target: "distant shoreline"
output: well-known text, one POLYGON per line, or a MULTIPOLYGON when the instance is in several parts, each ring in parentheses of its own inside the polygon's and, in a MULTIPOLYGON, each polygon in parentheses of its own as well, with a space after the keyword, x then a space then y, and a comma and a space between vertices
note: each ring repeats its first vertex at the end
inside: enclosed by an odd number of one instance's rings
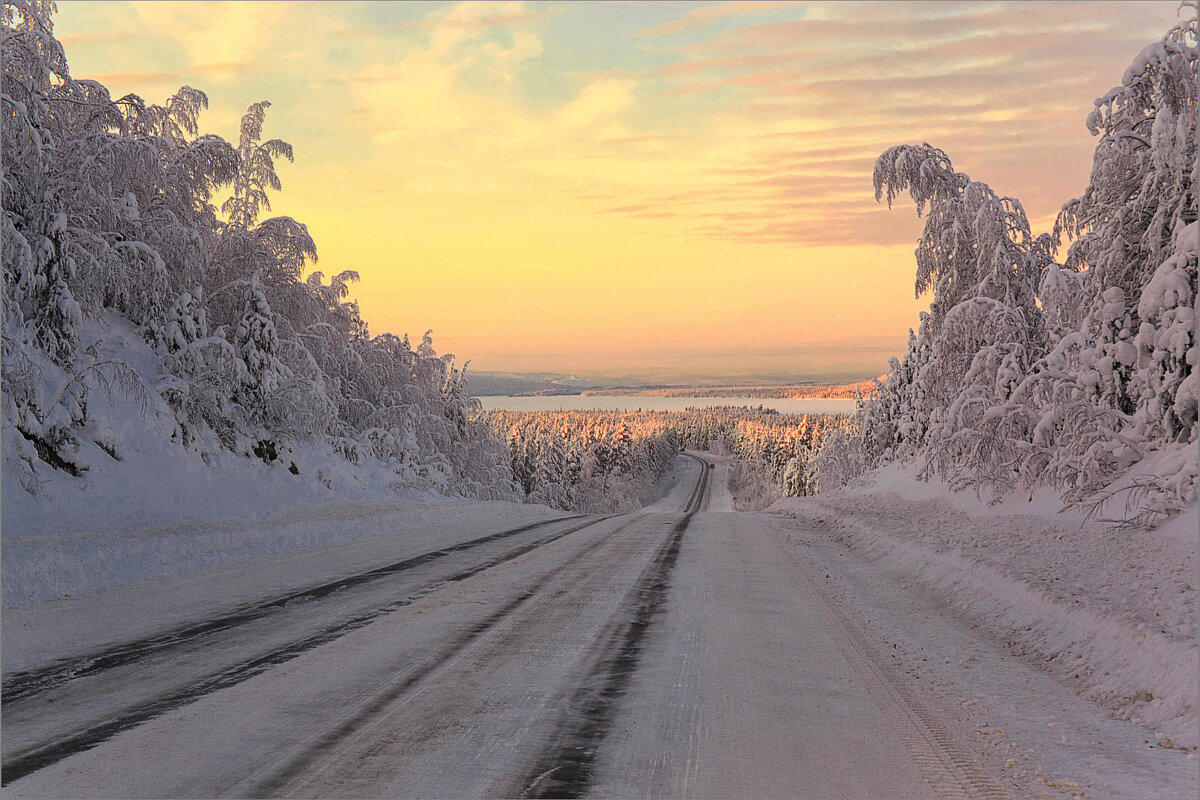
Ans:
POLYGON ((800 384, 777 386, 749 386, 715 387, 680 386, 648 388, 602 388, 581 390, 578 394, 585 396, 638 396, 661 397, 748 397, 766 399, 852 399, 858 391, 863 397, 875 391, 875 379, 855 383, 834 385, 800 384))

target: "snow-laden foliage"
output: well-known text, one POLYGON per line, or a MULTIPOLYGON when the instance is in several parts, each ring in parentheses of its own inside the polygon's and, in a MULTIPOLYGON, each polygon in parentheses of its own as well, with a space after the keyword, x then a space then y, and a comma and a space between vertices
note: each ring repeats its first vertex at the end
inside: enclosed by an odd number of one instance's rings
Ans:
POLYGON ((677 415, 674 424, 684 446, 690 449, 709 450, 734 456, 739 464, 738 478, 746 485, 759 483, 774 486, 781 496, 791 497, 815 494, 817 487, 817 474, 814 459, 824 438, 851 423, 845 414, 782 414, 768 408, 721 407, 691 409, 677 415))
POLYGON ((513 474, 529 501, 563 509, 598 512, 625 511, 641 506, 653 498, 655 482, 671 468, 680 449, 679 440, 669 421, 656 414, 613 412, 514 412, 494 411, 487 416, 492 429, 507 440, 513 474))
POLYGON ((73 79, 52 25, 53 3, 42 0, 5 0, 2 11, 3 109, 3 417, 6 464, 31 493, 48 471, 86 472, 80 443, 101 441, 87 404, 94 391, 117 394, 173 417, 174 439, 202 455, 224 448, 296 472, 292 449, 301 440, 356 462, 372 457, 393 466, 396 486, 491 498, 515 497, 503 444, 491 435, 452 356, 437 356, 428 333, 416 348, 390 333, 372 337, 347 291, 358 274, 344 270, 328 281, 312 268, 317 248, 304 225, 288 217, 261 218, 270 208, 269 192, 281 189, 275 162, 293 157, 291 146, 279 139, 262 140, 267 102, 254 103, 243 118, 237 147, 217 136, 198 134, 198 118, 209 102, 204 92, 185 86, 160 106, 131 95, 115 100, 98 82, 73 79), (157 363, 128 364, 118 357, 95 357, 104 348, 104 329, 113 319, 136 327, 156 355, 157 363), (229 193, 218 211, 217 197, 229 193))
POLYGON ((858 407, 856 435, 832 435, 816 459, 825 489, 847 482, 868 469, 893 460, 916 461, 957 488, 969 486, 996 496, 1045 484, 1062 491, 1070 503, 1090 498, 1153 451, 1183 447, 1185 465, 1172 473, 1132 477, 1139 501, 1128 512, 1148 522, 1196 500, 1197 383, 1196 306, 1197 264, 1197 27, 1194 2, 1180 9, 1189 17, 1136 57, 1119 85, 1098 99, 1086 125, 1098 139, 1090 182, 1082 195, 1064 205, 1052 233, 1034 237, 1020 204, 955 171, 947 154, 927 144, 895 146, 881 155, 875 166, 875 196, 890 203, 906 191, 927 221, 916 254, 918 296, 928 291, 933 299, 902 359, 892 359, 888 376, 858 407), (1054 261, 1065 240, 1072 240, 1062 263, 1054 261))
POLYGON ((531 501, 578 511, 612 511, 632 509, 654 498, 655 484, 675 462, 675 455, 682 449, 714 452, 735 457, 739 466, 738 477, 774 497, 810 495, 816 490, 813 460, 823 437, 851 422, 846 415, 806 415, 780 414, 771 409, 726 406, 679 411, 599 412, 493 412, 487 416, 494 431, 508 441, 513 475, 531 501))

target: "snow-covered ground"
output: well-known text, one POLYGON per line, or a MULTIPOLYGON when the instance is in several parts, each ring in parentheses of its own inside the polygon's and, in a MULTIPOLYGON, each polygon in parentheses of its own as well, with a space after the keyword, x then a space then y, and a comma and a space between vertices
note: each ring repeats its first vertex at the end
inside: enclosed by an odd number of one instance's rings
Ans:
POLYGON ((111 317, 85 324, 82 335, 97 346, 96 362, 120 361, 140 377, 143 389, 152 390, 144 403, 115 385, 109 393, 93 387, 87 394, 88 420, 81 430, 75 464, 85 471, 77 477, 55 469, 32 455, 36 496, 21 486, 22 468, 14 455, 32 451, 33 446, 8 425, 4 427, 5 468, 0 476, 3 488, 2 521, 5 548, 16 538, 45 533, 91 533, 126 530, 187 519, 222 519, 263 515, 282 509, 340 500, 429 499, 436 495, 408 490, 398 496, 399 475, 382 461, 366 457, 358 466, 328 452, 298 442, 284 460, 269 465, 205 441, 189 449, 179 444, 179 424, 158 392, 170 380, 160 375, 159 357, 134 330, 121 319, 111 317), (299 474, 288 471, 293 461, 299 474))
POLYGON ((388 500, 371 502, 342 502, 280 511, 260 518, 185 521, 125 532, 87 535, 61 534, 21 537, 10 544, 6 530, 3 561, 5 596, 2 661, 6 672, 110 643, 131 639, 249 602, 469 540, 502 529, 564 516, 563 512, 539 506, 497 502, 388 500))
MULTIPOLYGON (((837 582, 864 597, 871 593, 852 574, 889 582, 891 592, 913 591, 933 598, 947 614, 978 630, 1004 651, 1069 686, 1116 717, 1144 727, 1147 750, 1188 751, 1194 773, 1197 741, 1197 514, 1195 505, 1155 530, 1130 530, 1087 519, 1082 511, 1059 512, 1060 502, 1050 495, 1011 499, 992 508, 967 495, 952 493, 936 482, 923 483, 895 464, 878 471, 857 486, 818 497, 782 500, 772 508, 793 518, 805 534, 798 542, 824 560, 837 582)), ((881 614, 896 631, 904 612, 896 606, 881 614)), ((954 665, 964 670, 969 666, 986 671, 987 663, 954 665)))
MULTIPOLYGON (((68 758, 66 772, 35 770, 36 779, 11 791, 76 797, 82 793, 123 796, 135 791, 171 797, 182 790, 241 793, 255 781, 255 770, 287 765, 290 736, 319 740, 330 715, 344 715, 351 699, 399 677, 407 660, 428 659, 449 648, 456 660, 478 626, 489 635, 489 665, 505 659, 528 683, 509 683, 520 691, 535 684, 549 693, 576 661, 553 647, 543 647, 542 672, 530 672, 529 655, 565 625, 563 645, 584 649, 615 614, 649 560, 661 559, 661 543, 696 486, 697 464, 683 458, 662 484, 666 496, 653 508, 634 515, 560 520, 562 513, 535 506, 469 503, 401 504, 376 518, 329 513, 318 519, 285 519, 308 533, 347 525, 359 531, 357 538, 333 537, 327 544, 196 571, 182 578, 134 582, 86 598, 28 603, 5 612, 6 680, 14 669, 146 635, 246 608, 249 601, 418 555, 433 554, 432 560, 311 599, 302 597, 212 633, 182 636, 161 652, 141 646, 138 658, 72 677, 52 691, 49 709, 18 699, 6 707, 5 770, 14 754, 72 732, 102 730, 114 724, 122 731, 109 745, 68 758), (512 621, 494 629, 496 605, 516 611, 529 599, 531 607, 522 611, 529 647, 506 646, 503 634, 512 621), (551 523, 482 545, 454 549, 455 545, 534 522, 551 523), (242 668, 282 649, 286 658, 266 674, 242 668), (238 756, 207 760, 195 750, 201 738, 238 756), (283 723, 299 697, 318 697, 311 711, 283 723), (153 726, 121 721, 165 702, 167 714, 151 711, 153 726), (240 668, 247 676, 213 693, 211 681, 240 668), (157 754, 196 769, 163 773, 157 754), (331 625, 338 632, 315 646, 304 644, 331 625), (365 609, 371 623, 344 625, 365 609), (378 532, 379 528, 408 521, 407 529, 378 532), (114 773, 102 765, 115 762, 125 765, 114 773)), ((527 708, 504 714, 501 723, 528 727, 527 708)), ((258 529, 263 541, 286 539, 285 524, 258 529)), ((489 775, 459 771, 457 780, 487 782, 489 775)), ((435 768, 428 776, 446 786, 447 771, 435 768)), ((458 678, 442 685, 462 699, 458 678)), ((427 720, 437 726, 454 719, 451 715, 427 720)), ((488 703, 482 691, 470 696, 488 703)))
MULTIPOLYGON (((115 501, 97 508, 90 525, 86 524, 85 503, 72 498, 62 503, 71 513, 61 527, 43 505, 9 505, 5 494, 3 537, 3 668, 6 673, 115 642, 129 640, 247 603, 526 524, 569 516, 567 512, 533 504, 437 499, 424 500, 389 497, 387 487, 377 487, 383 499, 323 501, 285 489, 271 495, 272 469, 234 458, 233 464, 247 469, 239 486, 236 468, 227 480, 230 503, 210 501, 211 517, 188 518, 189 504, 173 512, 169 505, 123 500, 136 509, 108 513, 122 504, 115 501), (128 516, 163 520, 153 524, 122 528, 119 522, 128 516), (262 494, 257 507, 271 511, 242 516, 257 492, 262 494)), ((694 464, 683 459, 659 483, 661 498, 649 507, 666 511, 678 507, 680 486, 693 480, 694 464)), ((197 500, 213 487, 201 482, 184 482, 179 491, 197 500)))
POLYGON ((774 514, 730 513, 729 459, 700 454, 714 469, 683 456, 663 481, 664 498, 635 514, 568 519, 547 508, 498 503, 387 501, 314 506, 252 519, 166 524, 131 537, 96 533, 93 548, 134 560, 127 571, 112 570, 84 596, 23 602, 4 608, 5 673, 29 667, 249 609, 253 602, 349 575, 376 576, 281 603, 224 627, 158 644, 144 638, 135 658, 52 677, 59 687, 6 701, 5 765, 18 762, 42 744, 65 751, 5 787, 12 796, 104 796, 206 794, 502 796, 584 792, 625 796, 835 796, 1190 797, 1197 793, 1196 754, 1187 751, 1187 672, 1195 673, 1195 614, 1187 609, 1195 556, 1192 515, 1130 543, 1072 516, 1052 514, 1049 497, 992 510, 891 469, 852 491, 781 503, 774 514), (187 554, 245 538, 252 542, 238 558, 213 564, 187 554), (182 572, 134 581, 137 571, 174 558, 182 572), (1110 692, 1132 681, 1146 692, 1122 705, 1110 692), (1129 590, 1132 574, 1156 600, 1129 590), (95 736, 95 746, 72 744, 68 736, 95 736))

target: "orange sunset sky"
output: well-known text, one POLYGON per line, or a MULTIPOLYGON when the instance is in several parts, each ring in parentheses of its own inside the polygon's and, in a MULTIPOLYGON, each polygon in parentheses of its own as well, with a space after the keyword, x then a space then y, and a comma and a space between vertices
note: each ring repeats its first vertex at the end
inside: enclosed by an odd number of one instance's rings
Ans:
POLYGON ((373 332, 435 332, 435 345, 482 370, 569 372, 597 378, 865 377, 883 372, 927 301, 913 299, 913 250, 922 225, 910 203, 877 204, 870 179, 874 158, 892 144, 927 141, 948 151, 956 168, 1023 202, 1036 230, 1048 230, 1059 207, 1085 187, 1094 143, 1083 122, 1095 98, 1117 83, 1133 56, 1177 19, 1177 2, 1096 3, 184 3, 60 2, 55 24, 75 77, 101 80, 116 97, 131 91, 157 103, 187 83, 211 98, 201 129, 236 142, 238 120, 250 102, 271 100, 265 134, 292 142, 297 162, 278 167, 285 188, 272 199, 273 211, 305 222, 317 242, 322 272, 358 269, 357 297, 373 332))

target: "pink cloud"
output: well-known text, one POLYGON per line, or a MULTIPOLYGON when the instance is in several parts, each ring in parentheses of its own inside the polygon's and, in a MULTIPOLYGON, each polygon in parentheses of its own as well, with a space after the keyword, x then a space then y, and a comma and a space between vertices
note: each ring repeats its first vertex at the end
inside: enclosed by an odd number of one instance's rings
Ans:
POLYGON ((720 19, 765 11, 773 11, 783 7, 799 5, 795 3, 779 2, 775 0, 733 0, 735 1, 697 7, 690 10, 681 18, 647 27, 633 32, 633 36, 641 38, 661 37, 677 33, 699 30, 720 19))
POLYGON ((440 29, 452 29, 473 31, 494 28, 501 28, 545 18, 549 12, 536 10, 524 10, 490 15, 471 19, 460 19, 432 16, 411 19, 367 27, 341 27, 332 31, 333 35, 348 37, 366 37, 378 35, 382 31, 432 31, 440 29))
POLYGON ((130 32, 124 31, 109 30, 107 31, 90 31, 85 33, 67 34, 57 37, 62 45, 67 48, 82 45, 97 43, 111 44, 111 43, 128 41, 134 38, 130 32))
POLYGON ((713 224, 692 227, 691 232, 728 240, 746 243, 787 244, 810 246, 856 246, 867 245, 890 246, 911 244, 920 229, 907 214, 871 211, 851 215, 843 214, 836 217, 817 216, 807 219, 778 219, 759 225, 713 224))
POLYGON ((644 211, 651 206, 644 204, 632 204, 628 205, 617 206, 601 209, 599 213, 624 214, 635 214, 644 211))

